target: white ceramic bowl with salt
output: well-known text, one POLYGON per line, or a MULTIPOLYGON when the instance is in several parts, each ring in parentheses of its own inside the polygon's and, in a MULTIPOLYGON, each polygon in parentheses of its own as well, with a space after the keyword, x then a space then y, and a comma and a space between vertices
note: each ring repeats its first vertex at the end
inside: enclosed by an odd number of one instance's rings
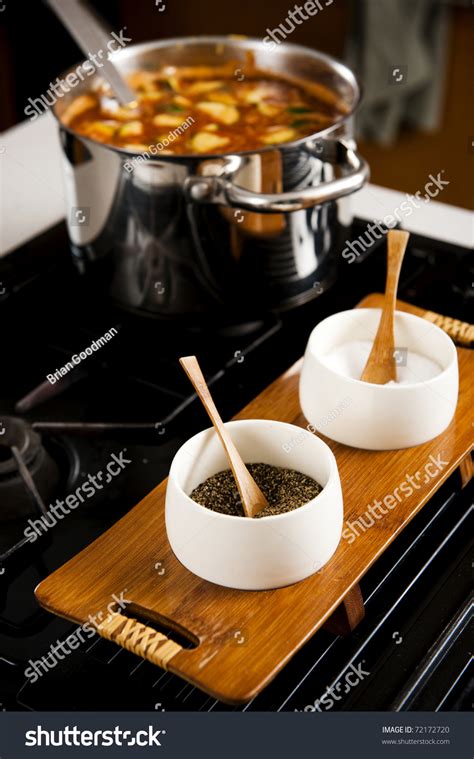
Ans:
POLYGON ((359 379, 378 327, 381 313, 380 309, 355 309, 334 314, 317 325, 311 334, 307 345, 300 381, 300 402, 303 413, 314 429, 336 441, 354 447, 372 450, 400 449, 421 444, 434 438, 446 429, 454 416, 458 394, 458 368, 456 347, 450 337, 434 324, 414 315, 397 311, 395 315, 395 342, 400 382, 381 385, 363 382, 359 379))

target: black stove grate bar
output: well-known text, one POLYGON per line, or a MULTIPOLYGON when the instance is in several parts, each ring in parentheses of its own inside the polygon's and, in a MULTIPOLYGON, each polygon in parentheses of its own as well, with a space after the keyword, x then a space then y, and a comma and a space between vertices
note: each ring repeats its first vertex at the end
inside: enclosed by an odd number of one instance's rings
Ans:
POLYGON ((16 551, 29 544, 30 540, 28 538, 24 538, 19 541, 13 545, 6 551, 0 555, 0 566, 4 564, 12 555, 16 553, 16 551))
POLYGON ((411 706, 421 691, 426 687, 431 676, 470 622, 474 615, 474 597, 470 596, 456 615, 445 628, 428 652, 426 656, 406 684, 402 692, 396 700, 390 707, 390 711, 405 711, 410 710, 411 706))
POLYGON ((156 431, 156 423, 123 423, 119 422, 115 423, 96 422, 92 423, 82 422, 54 422, 46 421, 44 422, 34 422, 31 427, 36 431, 44 433, 54 433, 94 435, 94 434, 124 432, 128 433, 132 432, 151 431, 156 431))
MULTIPOLYGON (((451 686, 445 694, 441 701, 436 707, 435 711, 437 712, 442 710, 448 700, 452 695, 456 689, 459 689, 459 686, 462 686, 462 682, 465 677, 469 675, 472 670, 473 666, 473 658, 471 657, 456 677, 451 686)), ((468 688, 470 685, 470 691, 472 694, 472 676, 468 688)), ((459 710, 455 707, 454 707, 448 710, 459 710)), ((472 704, 472 698, 471 701, 472 704)))
MULTIPOLYGON (((157 422, 99 422, 39 421, 31 423, 32 429, 40 433, 80 435, 89 436, 115 433, 138 434, 151 432, 155 435, 158 430, 163 429, 172 422, 189 406, 197 399, 197 393, 190 393, 166 417, 157 422)), ((52 396, 41 395, 44 383, 32 391, 23 399, 17 403, 15 409, 19 409, 22 403, 22 410, 28 410, 52 396), (29 398, 34 399, 27 409, 23 405, 29 398)), ((220 370, 207 380, 207 386, 211 387, 224 376, 226 370, 220 370)), ((226 369, 236 363, 238 359, 234 358, 226 365, 226 369)), ((62 385, 61 391, 66 389, 66 383, 62 385)), ((255 346, 264 341, 256 341, 255 346)), ((248 351, 242 351, 243 357, 248 351)))
POLYGON ((23 459, 17 446, 11 446, 11 451, 21 478, 29 496, 33 502, 41 511, 45 516, 47 513, 47 509, 37 489, 33 479, 23 459))
POLYGON ((72 385, 90 375, 85 368, 76 367, 74 371, 64 377, 59 381, 53 384, 46 380, 29 392, 15 404, 15 412, 19 414, 23 414, 43 403, 59 395, 72 385))

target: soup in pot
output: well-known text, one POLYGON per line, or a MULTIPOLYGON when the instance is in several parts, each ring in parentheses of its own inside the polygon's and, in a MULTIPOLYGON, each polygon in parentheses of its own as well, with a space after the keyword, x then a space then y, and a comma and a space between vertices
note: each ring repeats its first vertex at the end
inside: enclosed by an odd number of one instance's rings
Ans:
POLYGON ((141 153, 153 148, 153 153, 184 155, 233 153, 292 142, 326 128, 345 115, 344 105, 332 91, 321 84, 313 83, 306 85, 254 69, 249 74, 241 62, 231 62, 224 66, 166 67, 155 72, 142 70, 128 76, 129 83, 136 94, 136 103, 129 107, 120 106, 105 83, 89 93, 78 96, 68 105, 61 118, 63 123, 76 132, 95 141, 141 153))

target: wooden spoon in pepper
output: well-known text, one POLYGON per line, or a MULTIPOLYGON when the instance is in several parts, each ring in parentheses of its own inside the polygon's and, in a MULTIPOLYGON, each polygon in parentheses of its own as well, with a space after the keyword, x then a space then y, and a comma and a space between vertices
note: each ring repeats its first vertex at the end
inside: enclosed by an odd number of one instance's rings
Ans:
POLYGON ((240 494, 244 512, 246 517, 254 517, 269 504, 267 500, 248 470, 232 440, 217 410, 197 360, 195 356, 179 358, 180 363, 194 387, 196 392, 208 414, 224 448, 227 458, 240 494))

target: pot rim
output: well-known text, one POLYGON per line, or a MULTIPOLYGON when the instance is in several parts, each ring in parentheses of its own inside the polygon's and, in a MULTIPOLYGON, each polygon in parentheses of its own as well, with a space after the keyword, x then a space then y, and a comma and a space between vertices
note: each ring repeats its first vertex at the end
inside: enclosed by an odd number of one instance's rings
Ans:
MULTIPOLYGON (((362 86, 358 78, 347 65, 330 55, 296 43, 284 42, 278 44, 278 49, 298 52, 328 65, 353 87, 355 98, 351 110, 324 129, 310 134, 297 140, 277 145, 270 145, 257 149, 227 153, 197 153, 148 155, 147 162, 160 163, 167 161, 178 163, 194 160, 198 162, 211 159, 228 160, 233 157, 259 155, 277 150, 285 151, 303 147, 309 141, 327 136, 351 119, 360 104, 362 96, 362 86)), ((206 44, 233 44, 239 47, 252 50, 257 46, 266 51, 263 39, 254 37, 237 38, 231 35, 195 35, 191 36, 169 38, 130 45, 114 53, 115 60, 120 61, 148 51, 157 50, 175 45, 180 46, 199 43, 206 44)), ((144 155, 145 151, 139 152, 97 141, 80 134, 62 122, 57 112, 57 106, 60 101, 56 101, 51 110, 58 123, 60 128, 80 140, 90 144, 102 147, 124 156, 133 158, 144 155)), ((73 73, 87 60, 83 60, 62 72, 59 78, 64 79, 68 74, 73 73)))

